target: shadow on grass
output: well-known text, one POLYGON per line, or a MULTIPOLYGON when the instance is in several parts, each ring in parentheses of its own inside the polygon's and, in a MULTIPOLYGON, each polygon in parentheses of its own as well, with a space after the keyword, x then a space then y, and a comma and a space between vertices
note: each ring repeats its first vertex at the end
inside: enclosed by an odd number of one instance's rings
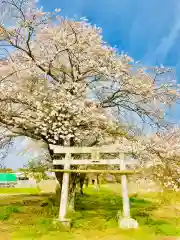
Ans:
MULTIPOLYGON (((87 229, 93 229, 91 228, 102 230, 108 228, 117 227, 118 223, 117 214, 120 210, 122 213, 122 199, 120 195, 112 193, 109 189, 109 191, 103 189, 102 188, 100 192, 96 192, 90 188, 84 197, 77 195, 75 208, 76 212, 71 215, 73 227, 75 228, 79 227, 87 229)), ((131 216, 138 221, 140 227, 147 229, 158 235, 174 236, 180 235, 180 231, 176 225, 169 219, 156 219, 153 215, 153 211, 155 211, 160 207, 157 203, 143 199, 137 196, 130 198, 131 212, 131 216)))
POLYGON ((5 206, 14 204, 15 205, 22 206, 26 205, 28 206, 40 203, 42 200, 43 202, 45 198, 46 199, 50 196, 52 196, 49 194, 23 194, 19 195, 11 196, 6 196, 2 198, 0 198, 0 206, 5 206))
MULTIPOLYGON (((76 212, 71 215, 73 227, 96 228, 101 229, 109 227, 117 227, 118 223, 117 222, 117 214, 120 210, 122 213, 122 199, 119 194, 115 194, 109 191, 103 189, 102 188, 100 192, 96 192, 89 188, 84 196, 77 195, 76 200, 75 208, 76 212)), ((141 217, 142 223, 146 218, 150 218, 152 210, 156 209, 157 206, 151 202, 143 199, 132 197, 130 199, 132 217, 136 219, 141 217)))
MULTIPOLYGON (((98 230, 102 231, 106 229, 111 229, 118 228, 117 213, 122 210, 122 199, 120 195, 109 190, 101 188, 100 192, 96 192, 92 187, 85 190, 85 195, 81 196, 77 193, 75 204, 75 213, 69 213, 68 217, 72 219, 72 226, 75 230, 77 228, 83 230, 98 230)), ((5 211, 4 220, 8 219, 10 214, 16 215, 19 219, 19 223, 26 228, 33 225, 34 227, 33 234, 38 228, 39 234, 44 234, 45 230, 52 231, 56 230, 56 227, 52 221, 58 217, 59 205, 53 196, 46 195, 40 196, 33 196, 19 197, 19 201, 17 201, 17 196, 12 200, 17 202, 8 202, 12 205, 17 207, 24 206, 24 210, 18 212, 15 208, 11 210, 5 211)), ((149 229, 153 233, 160 235, 173 236, 180 235, 180 233, 174 223, 171 223, 169 219, 158 219, 153 216, 153 212, 160 207, 155 203, 136 196, 130 198, 131 212, 131 216, 137 220, 143 229, 149 229)), ((61 227, 59 231, 62 231, 61 227)), ((7 206, 8 204, 3 203, 7 206)))

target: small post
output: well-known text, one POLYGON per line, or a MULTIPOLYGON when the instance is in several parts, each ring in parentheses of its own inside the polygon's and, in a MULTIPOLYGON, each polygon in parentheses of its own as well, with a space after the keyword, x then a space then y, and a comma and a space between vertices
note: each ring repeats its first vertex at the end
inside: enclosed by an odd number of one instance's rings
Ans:
MULTIPOLYGON (((128 194, 127 177, 126 175, 122 175, 121 178, 122 193, 123 205, 123 216, 120 220, 119 218, 119 224, 120 228, 125 229, 127 229, 138 228, 138 224, 137 221, 132 218, 131 219, 130 212, 130 203, 128 194)), ((124 154, 120 154, 120 169, 125 171, 126 167, 124 160, 124 154)))
MULTIPOLYGON (((91 155, 91 159, 94 161, 98 161, 100 159, 100 155, 99 151, 97 152, 98 151, 94 151, 91 155)), ((98 175, 97 173, 96 178, 94 182, 96 184, 93 184, 95 189, 95 191, 97 191, 98 193, 99 189, 99 182, 98 175)))
MULTIPOLYGON (((129 219, 130 215, 130 204, 128 194, 127 180, 127 176, 126 175, 122 175, 121 178, 122 193, 123 203, 123 217, 128 217, 129 219)), ((121 154, 120 164, 120 168, 121 170, 125 170, 126 168, 124 161, 124 154, 121 154)))
MULTIPOLYGON (((69 220, 66 219, 67 210, 68 200, 69 183, 69 173, 63 173, 62 187, 61 194, 60 204, 59 215, 59 221, 61 221, 64 225, 68 225, 69 227, 70 223, 69 220)), ((70 170, 68 169, 70 169, 70 165, 69 161, 71 157, 71 153, 67 153, 65 156, 65 160, 68 162, 64 165, 64 169, 70 170)))

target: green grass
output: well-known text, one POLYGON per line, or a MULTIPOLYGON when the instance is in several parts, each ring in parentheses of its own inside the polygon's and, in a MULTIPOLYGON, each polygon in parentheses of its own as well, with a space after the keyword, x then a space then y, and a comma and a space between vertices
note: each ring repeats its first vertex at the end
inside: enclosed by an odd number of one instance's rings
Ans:
POLYGON ((28 194, 38 194, 40 191, 36 188, 0 188, 0 194, 16 194, 20 193, 23 194, 21 193, 28 194))
POLYGON ((101 188, 100 192, 95 192, 91 186, 87 189, 85 189, 85 195, 81 196, 77 195, 75 208, 76 212, 68 214, 72 221, 72 228, 69 230, 64 228, 60 223, 55 220, 58 215, 58 206, 53 196, 44 195, 30 196, 17 196, 1 201, 0 212, 0 229, 1 235, 4 239, 23 240, 37 239, 44 240, 56 240, 60 239, 67 240, 75 240, 79 239, 84 240, 96 239, 107 240, 130 240, 134 239, 141 240, 147 239, 145 240, 161 239, 160 236, 180 236, 180 222, 179 217, 180 211, 176 207, 180 199, 180 194, 168 193, 162 194, 152 193, 130 196, 132 217, 138 220, 140 227, 138 230, 124 231, 119 229, 117 219, 117 212, 122 209, 122 200, 120 194, 120 188, 117 184, 117 190, 113 189, 114 186, 105 186, 101 188))
POLYGON ((5 206, 0 208, 0 219, 1 221, 6 220, 8 220, 10 218, 13 213, 19 213, 23 211, 22 209, 23 209, 22 207, 11 205, 7 206, 5 206))

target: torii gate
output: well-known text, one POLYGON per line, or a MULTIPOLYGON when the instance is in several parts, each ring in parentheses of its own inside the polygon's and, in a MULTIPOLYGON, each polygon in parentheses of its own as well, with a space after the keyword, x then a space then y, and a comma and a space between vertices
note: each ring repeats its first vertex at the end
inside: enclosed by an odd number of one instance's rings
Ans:
POLYGON ((130 215, 130 205, 129 201, 127 183, 127 179, 126 175, 136 173, 136 171, 126 170, 126 164, 136 164, 137 161, 128 160, 124 161, 125 153, 117 145, 113 145, 98 147, 64 147, 56 145, 50 145, 50 149, 53 150, 54 154, 65 154, 65 158, 61 160, 54 160, 52 165, 64 165, 64 169, 60 170, 54 169, 51 171, 58 172, 63 172, 63 176, 61 194, 59 214, 59 218, 58 220, 64 224, 69 225, 69 221, 70 220, 66 219, 68 199, 69 181, 69 175, 71 172, 86 173, 108 173, 121 174, 122 195, 123 201, 123 217, 119 220, 119 224, 120 228, 137 228, 138 224, 136 220, 132 219, 130 215), (120 165, 120 170, 80 170, 71 170, 70 167, 72 165, 120 165), (71 154, 91 154, 91 159, 78 159, 78 160, 71 158, 71 154), (118 154, 119 158, 109 159, 100 159, 100 153, 106 154, 104 153, 109 154, 114 153, 118 154))

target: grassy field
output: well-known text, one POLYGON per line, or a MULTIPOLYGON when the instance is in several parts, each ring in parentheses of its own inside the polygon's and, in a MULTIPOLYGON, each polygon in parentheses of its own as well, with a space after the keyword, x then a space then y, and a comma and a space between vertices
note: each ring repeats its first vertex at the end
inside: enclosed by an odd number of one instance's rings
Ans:
POLYGON ((124 231, 118 228, 116 213, 122 209, 122 200, 120 194, 120 187, 117 185, 104 185, 98 193, 91 186, 87 189, 85 189, 85 194, 83 197, 77 196, 76 203, 76 211, 70 214, 72 221, 72 227, 70 230, 66 229, 55 220, 58 215, 58 206, 53 196, 43 195, 19 196, 9 197, 0 201, 0 240, 31 240, 35 239, 44 240, 60 240, 58 239, 67 240, 88 240, 92 239, 111 240, 129 240, 136 239, 141 240, 166 239, 165 236, 169 239, 178 239, 174 236, 180 236, 180 210, 179 206, 180 198, 180 194, 171 193, 161 194, 150 193, 131 196, 131 212, 133 217, 139 222, 140 226, 139 230, 129 231, 124 231))

